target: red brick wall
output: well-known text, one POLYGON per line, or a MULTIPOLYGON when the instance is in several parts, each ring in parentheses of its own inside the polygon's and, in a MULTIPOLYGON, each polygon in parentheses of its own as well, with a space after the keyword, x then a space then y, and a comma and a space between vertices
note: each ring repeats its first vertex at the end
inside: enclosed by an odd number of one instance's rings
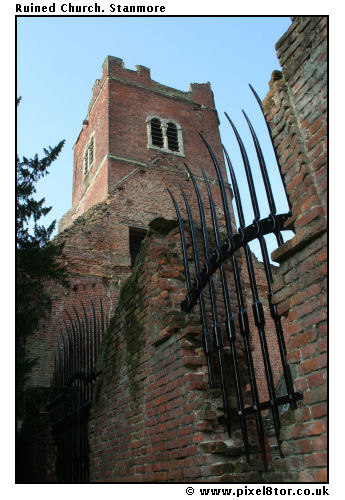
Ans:
MULTIPOLYGON (((209 389, 206 363, 202 345, 200 319, 198 314, 186 315, 180 311, 180 303, 186 293, 179 233, 177 227, 167 235, 152 230, 133 274, 122 288, 119 304, 102 345, 98 367, 103 372, 96 385, 89 426, 90 446, 90 481, 95 482, 130 482, 151 481, 158 482, 189 481, 234 482, 259 481, 263 467, 261 461, 255 458, 255 440, 252 434, 250 440, 254 455, 251 465, 246 464, 237 417, 233 413, 232 420, 233 427, 231 440, 224 430, 224 425, 219 419, 222 415, 222 403, 219 389, 209 389)), ((230 364, 230 351, 225 348, 225 356, 230 364)), ((235 394, 232 387, 231 402, 235 402, 235 394)), ((243 369, 243 353, 238 359, 243 369)))
POLYGON ((274 283, 275 294, 274 299, 280 313, 287 317, 288 359, 294 368, 296 389, 304 394, 304 399, 287 426, 283 430, 284 449, 287 455, 286 466, 290 471, 295 471, 296 481, 327 481, 326 397, 327 389, 327 321, 327 227, 326 223, 327 183, 327 19, 323 17, 296 17, 289 29, 277 44, 277 52, 282 68, 282 77, 271 81, 271 89, 264 103, 265 110, 273 135, 281 170, 292 207, 293 216, 287 225, 295 231, 295 236, 272 254, 273 259, 280 264, 280 276, 274 283))

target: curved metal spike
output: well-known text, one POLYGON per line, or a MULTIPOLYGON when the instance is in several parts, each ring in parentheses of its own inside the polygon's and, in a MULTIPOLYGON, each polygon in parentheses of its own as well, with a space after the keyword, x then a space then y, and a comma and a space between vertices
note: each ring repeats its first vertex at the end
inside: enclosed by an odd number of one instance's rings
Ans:
POLYGON ((197 183, 193 174, 190 169, 186 163, 184 163, 185 167, 187 170, 192 181, 195 191, 197 198, 201 223, 203 238, 205 257, 208 260, 210 257, 209 245, 206 220, 204 208, 199 189, 197 183))
POLYGON ((211 147, 201 133, 199 133, 202 140, 206 146, 208 150, 216 170, 217 175, 220 187, 221 195, 222 199, 225 218, 227 231, 229 238, 233 236, 230 212, 226 194, 225 186, 223 178, 220 167, 211 147))
POLYGON ((73 372, 73 350, 72 345, 73 345, 71 333, 64 319, 63 321, 68 339, 68 378, 70 377, 73 372))
MULTIPOLYGON (((254 129, 246 113, 242 110, 250 130, 255 147, 260 167, 267 197, 268 202, 270 209, 270 216, 274 217, 276 213, 276 207, 266 166, 266 165, 259 142, 254 129)), ((278 245, 280 247, 283 243, 283 239, 280 231, 275 231, 274 233, 276 237, 278 245)))
POLYGON ((257 155, 258 160, 264 184, 268 202, 270 209, 270 213, 274 215, 276 212, 276 208, 271 186, 266 165, 262 151, 256 134, 251 122, 248 117, 244 110, 241 110, 246 120, 251 133, 257 155))
POLYGON ((80 371, 82 370, 83 361, 82 356, 82 327, 80 318, 78 312, 75 307, 74 305, 73 308, 76 318, 76 327, 78 335, 77 336, 77 359, 78 364, 77 366, 77 370, 80 371))
POLYGON ((194 221, 189 202, 187 197, 181 185, 179 185, 182 194, 184 199, 187 211, 189 224, 191 233, 192 240, 192 244, 194 256, 194 259, 196 271, 198 274, 200 271, 200 262, 196 236, 195 227, 194 221))
MULTIPOLYGON (((76 340, 76 335, 77 337, 76 329, 76 325, 74 324, 72 319, 67 309, 66 312, 66 313, 70 322, 72 331, 73 340, 74 350, 76 349, 76 344, 75 346, 76 340)), ((75 366, 75 363, 74 364, 75 366)))
POLYGON ((255 219, 258 220, 260 219, 260 214, 259 207, 256 195, 256 192, 254 184, 250 165, 246 151, 242 140, 235 126, 230 118, 225 111, 225 115, 229 122, 235 134, 237 141, 239 145, 245 169, 248 182, 249 189, 253 207, 255 219))
POLYGON ((168 187, 168 192, 173 202, 178 219, 180 232, 181 241, 183 258, 185 274, 186 280, 187 292, 190 293, 191 287, 191 281, 189 267, 187 251, 186 241, 184 229, 183 225, 183 221, 181 215, 178 205, 174 197, 169 188, 168 187))
POLYGON ((219 247, 221 243, 218 220, 217 216, 214 202, 211 190, 207 176, 205 171, 202 168, 202 172, 207 189, 209 200, 214 231, 216 246, 219 247))
POLYGON ((262 105, 262 102, 254 88, 253 88, 251 84, 249 84, 249 86, 251 90, 259 105, 261 111, 264 118, 265 122, 268 132, 273 149, 281 179, 285 193, 289 208, 289 211, 291 215, 292 213, 292 207, 289 198, 287 194, 286 186, 284 180, 284 178, 282 174, 280 164, 274 143, 274 142, 271 129, 269 125, 262 105))
POLYGON ((231 178, 235 199, 238 214, 240 227, 242 230, 245 226, 245 222, 242 205, 239 191, 237 181, 232 164, 230 160, 230 158, 224 146, 222 146, 224 151, 228 166, 231 178))

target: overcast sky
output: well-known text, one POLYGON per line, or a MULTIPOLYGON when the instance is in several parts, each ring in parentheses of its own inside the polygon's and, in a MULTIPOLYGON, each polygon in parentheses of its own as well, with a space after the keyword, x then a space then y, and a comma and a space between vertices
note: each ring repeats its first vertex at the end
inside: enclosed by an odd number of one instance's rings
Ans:
MULTIPOLYGON (((266 95, 272 71, 280 68, 274 45, 292 23, 289 17, 18 17, 17 21, 17 95, 23 97, 18 110, 18 153, 30 157, 37 153, 43 155, 43 147, 54 146, 62 139, 67 140, 59 159, 52 165, 49 175, 38 184, 38 198, 45 197, 47 205, 53 207, 46 221, 57 220, 71 207, 73 148, 86 115, 94 81, 101 76, 103 62, 107 54, 122 58, 127 69, 135 69, 136 63, 151 68, 151 76, 155 81, 188 92, 190 82, 204 83, 210 81, 221 123, 220 129, 222 140, 228 150, 240 181, 244 179, 243 166, 233 134, 224 116, 224 110, 228 113, 239 129, 251 155, 252 144, 240 109, 244 108, 257 129, 274 183, 277 199, 281 201, 281 211, 287 208, 268 135, 258 106, 248 86, 251 82, 262 99, 266 95)), ((251 223, 253 215, 249 209, 246 224, 251 223)), ((253 154, 253 169, 257 170, 256 159, 253 154)), ((258 188, 260 193, 260 178, 258 178, 258 188)))

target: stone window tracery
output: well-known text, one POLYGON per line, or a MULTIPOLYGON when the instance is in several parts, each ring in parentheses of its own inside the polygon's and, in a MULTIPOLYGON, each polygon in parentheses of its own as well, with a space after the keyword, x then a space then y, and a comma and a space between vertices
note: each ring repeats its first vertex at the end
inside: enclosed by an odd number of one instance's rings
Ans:
POLYGON ((158 150, 180 156, 185 156, 184 152, 182 136, 182 128, 178 123, 171 119, 163 119, 155 115, 151 115, 146 119, 147 127, 148 142, 147 147, 149 148, 158 150))

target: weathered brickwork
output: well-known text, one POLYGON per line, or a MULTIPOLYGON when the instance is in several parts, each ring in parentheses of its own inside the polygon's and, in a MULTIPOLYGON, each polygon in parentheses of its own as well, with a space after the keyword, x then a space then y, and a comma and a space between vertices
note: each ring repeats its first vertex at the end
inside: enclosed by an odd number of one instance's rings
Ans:
POLYGON ((289 424, 283 429, 282 436, 287 457, 285 461, 287 469, 295 471, 295 481, 327 481, 327 425, 326 421, 327 409, 326 399, 327 395, 327 322, 327 231, 326 221, 327 199, 327 19, 323 17, 296 17, 289 29, 277 44, 277 52, 282 68, 282 74, 274 74, 271 83, 271 89, 264 103, 277 152, 282 174, 292 209, 292 219, 286 224, 295 231, 295 236, 272 254, 273 259, 280 264, 281 275, 274 282, 275 301, 281 314, 287 317, 288 359, 294 368, 296 389, 304 394, 304 400, 298 404, 299 409, 287 419, 289 424))
MULTIPOLYGON (((220 389, 209 389, 206 363, 203 351, 199 315, 186 315, 180 311, 180 302, 184 298, 185 288, 179 233, 179 229, 174 229, 166 236, 161 231, 165 228, 161 221, 160 232, 151 229, 133 273, 122 289, 118 308, 112 320, 102 347, 99 364, 102 374, 97 383, 90 421, 90 461, 91 481, 129 482, 152 481, 156 482, 195 481, 229 482, 260 481, 262 464, 256 457, 256 443, 252 437, 253 463, 249 466, 245 460, 238 422, 234 412, 233 419, 233 436, 230 440, 219 417, 223 414, 220 389)), ((235 393, 232 387, 232 396, 235 401, 235 393)), ((241 355, 240 366, 244 365, 241 355)), ((226 351, 225 356, 230 356, 230 352, 226 351)))

